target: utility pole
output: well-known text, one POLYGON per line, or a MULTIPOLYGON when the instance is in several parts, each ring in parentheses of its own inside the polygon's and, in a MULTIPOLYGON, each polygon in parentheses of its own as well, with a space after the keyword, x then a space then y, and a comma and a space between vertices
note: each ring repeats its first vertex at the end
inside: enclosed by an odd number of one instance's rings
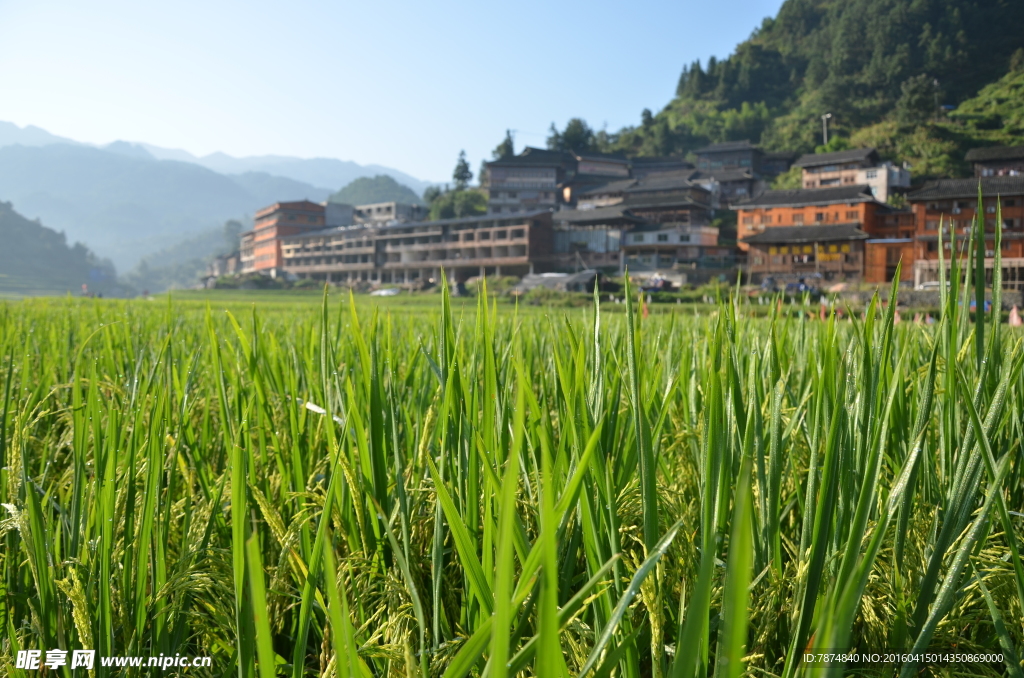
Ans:
POLYGON ((828 141, 828 120, 832 117, 832 113, 827 113, 821 116, 823 126, 823 144, 827 147, 828 141))

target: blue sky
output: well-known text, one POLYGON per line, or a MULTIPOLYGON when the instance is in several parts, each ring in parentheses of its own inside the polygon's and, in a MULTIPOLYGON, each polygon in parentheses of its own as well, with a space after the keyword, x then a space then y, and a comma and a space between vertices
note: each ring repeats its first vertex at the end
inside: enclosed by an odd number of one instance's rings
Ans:
POLYGON ((765 17, 776 13, 782 0, 678 0, 674 2, 539 2, 532 0, 504 3, 264 1, 179 0, 162 3, 134 0, 3 0, 0 4, 0 120, 36 125, 53 133, 86 142, 141 141, 200 154, 222 151, 236 156, 270 154, 335 158, 387 165, 427 180, 448 180, 459 151, 465 148, 474 170, 510 128, 515 130, 516 146, 543 145, 549 124, 580 115, 596 128, 636 124, 644 107, 657 111, 672 97, 681 67, 695 59, 728 55, 765 17))

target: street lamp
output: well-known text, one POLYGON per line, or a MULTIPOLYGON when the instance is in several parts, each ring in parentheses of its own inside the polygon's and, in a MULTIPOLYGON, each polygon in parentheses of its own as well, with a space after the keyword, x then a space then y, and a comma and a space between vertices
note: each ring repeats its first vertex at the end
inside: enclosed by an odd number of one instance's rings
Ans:
POLYGON ((832 118, 832 113, 827 113, 821 116, 823 126, 823 142, 826 147, 828 143, 828 120, 832 118))

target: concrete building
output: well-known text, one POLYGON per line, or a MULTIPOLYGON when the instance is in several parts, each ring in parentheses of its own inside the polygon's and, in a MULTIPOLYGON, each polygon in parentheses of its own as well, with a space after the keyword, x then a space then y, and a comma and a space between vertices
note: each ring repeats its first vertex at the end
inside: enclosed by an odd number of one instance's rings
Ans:
POLYGON ((421 221, 426 219, 429 209, 424 205, 393 202, 378 203, 354 206, 352 220, 348 224, 371 225, 385 225, 389 224, 421 221))
POLYGON ((976 177, 1011 176, 1016 176, 1024 174, 1024 146, 1008 147, 993 147, 972 149, 965 155, 965 160, 972 164, 976 177))
POLYGON ((325 209, 324 205, 305 200, 293 202, 280 202, 256 211, 253 230, 242 234, 240 245, 241 272, 262 272, 275 276, 282 270, 283 262, 281 247, 281 240, 285 237, 323 229, 326 224, 325 209))
POLYGON ((802 186, 807 189, 826 188, 841 186, 866 185, 870 187, 873 195, 880 201, 885 202, 894 190, 909 189, 911 179, 909 169, 895 167, 892 163, 882 163, 876 150, 872 148, 863 148, 830 153, 808 154, 801 156, 793 165, 802 169, 802 186))
POLYGON ((1024 289, 1024 176, 985 176, 979 179, 951 179, 928 182, 920 189, 907 195, 915 217, 913 277, 916 286, 938 280, 939 227, 942 231, 945 265, 948 273, 952 253, 959 253, 972 228, 977 215, 979 181, 984 198, 981 205, 985 227, 986 247, 984 266, 989 283, 994 265, 996 217, 1002 215, 1001 251, 1003 287, 1010 289, 1024 289), (955 250, 952 242, 955 236, 956 241, 955 250))
POLYGON ((442 267, 452 282, 462 282, 473 276, 524 275, 552 266, 553 243, 550 211, 541 211, 502 215, 494 214, 455 219, 329 229, 286 237, 282 242, 284 270, 301 277, 340 283, 359 282, 409 284, 440 278, 442 267))

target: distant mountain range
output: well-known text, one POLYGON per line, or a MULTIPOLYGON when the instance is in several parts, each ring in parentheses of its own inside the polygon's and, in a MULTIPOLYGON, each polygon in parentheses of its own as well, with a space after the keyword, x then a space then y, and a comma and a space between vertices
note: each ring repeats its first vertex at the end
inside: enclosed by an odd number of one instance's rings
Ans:
POLYGON ((306 199, 323 202, 333 192, 362 176, 388 175, 419 193, 429 184, 389 168, 331 159, 305 159, 277 156, 234 158, 219 152, 200 158, 183 151, 121 141, 98 147, 50 134, 41 128, 0 122, 0 200, 10 201, 19 212, 66 233, 70 242, 82 241, 101 257, 110 258, 120 272, 126 271, 145 256, 221 225, 228 219, 248 221, 255 210, 276 201, 306 199))

